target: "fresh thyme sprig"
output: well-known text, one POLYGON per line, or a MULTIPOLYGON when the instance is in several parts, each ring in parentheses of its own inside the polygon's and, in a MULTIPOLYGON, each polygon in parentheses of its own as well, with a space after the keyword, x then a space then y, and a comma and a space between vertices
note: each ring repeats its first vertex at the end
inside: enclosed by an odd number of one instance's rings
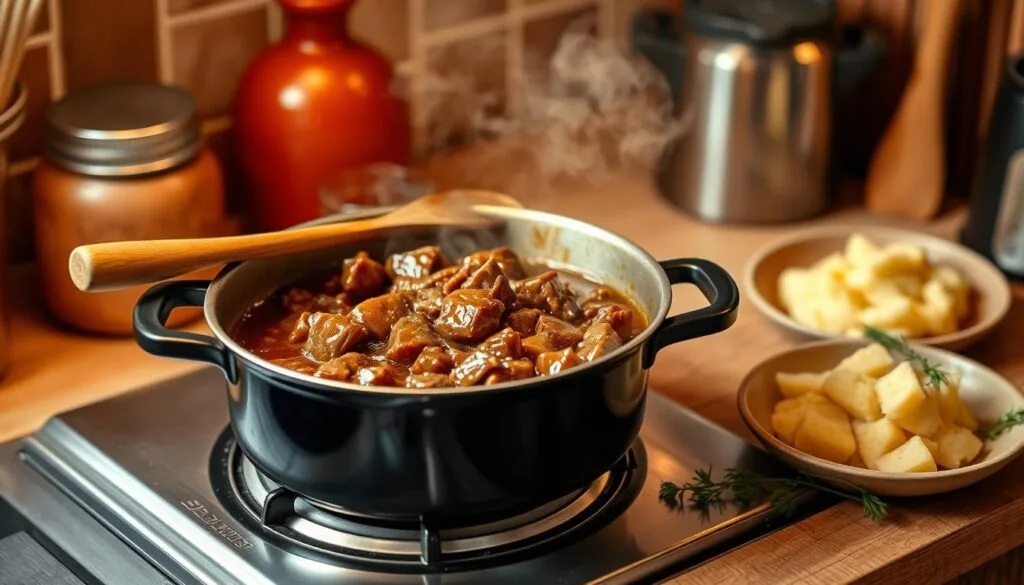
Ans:
POLYGON ((729 501, 745 509, 766 501, 786 516, 794 512, 799 501, 799 496, 805 489, 812 489, 828 493, 860 503, 866 516, 876 521, 884 519, 887 513, 887 504, 875 495, 850 484, 850 491, 841 490, 824 484, 808 474, 800 473, 795 478, 772 478, 749 470, 727 469, 721 481, 714 481, 709 470, 698 469, 690 482, 681 485, 668 481, 662 481, 659 492, 659 499, 672 508, 683 506, 688 502, 695 508, 705 514, 712 507, 722 509, 729 501))
POLYGON ((994 440, 1004 432, 1012 427, 1024 424, 1024 409, 1018 409, 1013 411, 1008 412, 995 421, 984 433, 984 437, 988 440, 994 440))
POLYGON ((867 325, 864 330, 866 337, 878 343, 887 349, 899 353, 909 360, 917 363, 928 380, 928 385, 938 390, 944 384, 948 386, 950 382, 947 373, 941 370, 939 366, 931 363, 924 357, 909 347, 902 336, 891 335, 879 329, 867 325))

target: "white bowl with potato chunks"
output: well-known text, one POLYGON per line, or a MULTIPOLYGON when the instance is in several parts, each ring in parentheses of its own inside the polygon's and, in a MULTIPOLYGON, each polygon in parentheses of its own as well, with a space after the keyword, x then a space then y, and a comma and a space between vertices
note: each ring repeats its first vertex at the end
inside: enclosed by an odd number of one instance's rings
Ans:
POLYGON ((964 487, 992 475, 1019 454, 1024 444, 1024 411, 1024 398, 1012 384, 979 363, 937 348, 907 343, 902 339, 869 328, 869 339, 840 339, 810 343, 775 355, 756 366, 742 381, 737 400, 743 420, 768 450, 792 467, 839 485, 850 484, 879 495, 912 496, 940 493, 964 487), (1003 425, 1008 418, 1017 423, 1003 425))
POLYGON ((958 351, 979 340, 1005 317, 1011 302, 1010 288, 1005 276, 983 257, 952 241, 913 231, 879 227, 829 226, 802 231, 766 246, 749 262, 744 278, 746 291, 756 308, 781 328, 805 338, 860 337, 864 326, 871 326, 918 343, 958 351))

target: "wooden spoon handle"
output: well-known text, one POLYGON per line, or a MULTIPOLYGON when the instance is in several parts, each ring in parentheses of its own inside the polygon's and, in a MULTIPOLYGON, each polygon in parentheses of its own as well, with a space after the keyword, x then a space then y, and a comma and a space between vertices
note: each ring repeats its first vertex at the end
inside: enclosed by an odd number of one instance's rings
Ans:
POLYGON ((390 227, 390 222, 381 217, 292 230, 237 236, 209 238, 153 240, 101 243, 76 247, 69 256, 69 270, 73 282, 81 291, 101 291, 155 282, 221 263, 258 259, 285 254, 323 249, 344 244, 390 227))

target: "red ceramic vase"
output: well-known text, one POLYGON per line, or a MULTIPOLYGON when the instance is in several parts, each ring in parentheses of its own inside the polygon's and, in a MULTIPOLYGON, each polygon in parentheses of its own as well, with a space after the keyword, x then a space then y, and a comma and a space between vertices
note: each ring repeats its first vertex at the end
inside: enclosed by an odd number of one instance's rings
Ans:
POLYGON ((319 216, 318 190, 327 178, 340 170, 377 162, 408 164, 410 156, 410 133, 407 104, 393 93, 394 72, 390 63, 375 50, 354 40, 348 33, 347 19, 354 0, 278 0, 288 18, 285 38, 256 56, 239 83, 234 108, 236 151, 248 183, 247 216, 249 229, 260 231, 281 229, 319 216))

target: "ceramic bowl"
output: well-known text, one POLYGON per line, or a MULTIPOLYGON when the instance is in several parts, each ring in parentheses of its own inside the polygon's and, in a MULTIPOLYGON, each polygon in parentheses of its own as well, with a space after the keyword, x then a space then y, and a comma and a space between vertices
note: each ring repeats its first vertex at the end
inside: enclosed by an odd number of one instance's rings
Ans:
MULTIPOLYGON (((738 395, 738 407, 745 423, 770 452, 792 467, 823 478, 857 486, 881 496, 917 496, 941 493, 961 488, 979 481, 998 471, 1013 460, 1024 447, 1024 426, 1011 428, 992 441, 987 441, 978 460, 959 469, 919 473, 896 473, 876 471, 832 462, 802 452, 784 443, 773 434, 770 419, 775 404, 782 399, 775 382, 776 372, 807 372, 826 371, 832 368, 843 358, 870 342, 858 339, 838 339, 811 343, 773 355, 756 366, 742 381, 738 395)), ((913 348, 930 361, 941 365, 946 372, 959 371, 963 376, 959 394, 984 429, 1006 412, 1024 407, 1024 398, 1013 385, 991 370, 974 361, 944 350, 912 344, 913 348)))
POLYGON ((960 272, 972 288, 975 317, 967 327, 950 334, 912 339, 916 343, 957 351, 977 342, 1004 318, 1011 305, 1011 291, 1006 277, 985 258, 967 248, 949 240, 913 231, 879 227, 857 226, 833 227, 829 226, 799 232, 776 241, 761 249, 748 264, 743 278, 747 296, 759 311, 776 325, 802 339, 819 339, 846 338, 841 334, 827 332, 807 327, 790 317, 779 302, 777 291, 778 278, 784 269, 792 267, 808 267, 833 252, 841 251, 850 235, 860 233, 879 245, 901 242, 920 246, 925 249, 930 263, 950 265, 960 272))

